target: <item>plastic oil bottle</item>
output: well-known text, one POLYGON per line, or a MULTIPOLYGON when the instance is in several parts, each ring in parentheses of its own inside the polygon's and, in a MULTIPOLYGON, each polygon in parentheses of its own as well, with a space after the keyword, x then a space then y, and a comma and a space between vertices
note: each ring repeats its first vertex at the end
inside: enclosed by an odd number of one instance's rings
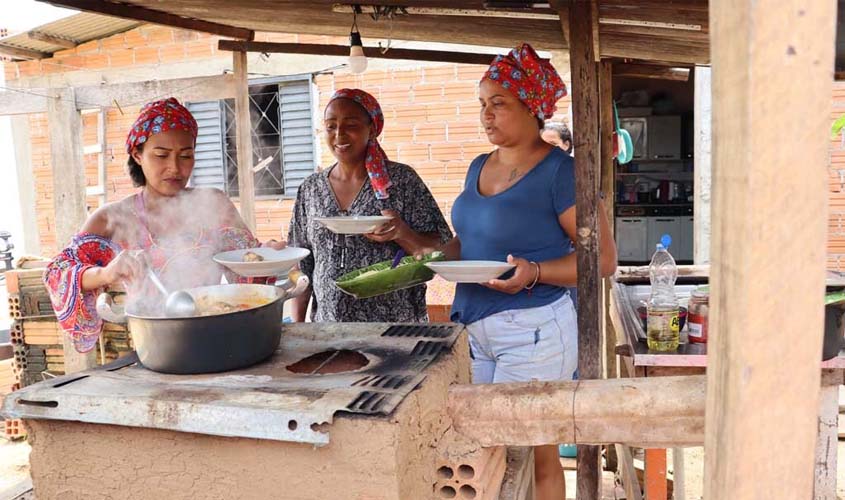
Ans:
POLYGON ((672 241, 670 235, 664 235, 657 245, 649 267, 649 273, 651 285, 651 294, 647 306, 647 342, 649 350, 660 351, 673 351, 678 348, 680 339, 679 328, 679 304, 675 294, 674 287, 677 276, 677 269, 675 261, 667 249, 672 241))

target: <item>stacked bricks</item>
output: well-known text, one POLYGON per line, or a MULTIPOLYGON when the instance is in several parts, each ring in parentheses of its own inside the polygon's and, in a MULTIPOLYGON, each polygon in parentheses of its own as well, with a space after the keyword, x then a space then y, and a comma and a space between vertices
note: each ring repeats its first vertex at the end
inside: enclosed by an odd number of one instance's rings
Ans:
POLYGON ((456 498, 465 499, 490 500, 497 499, 500 491, 507 464, 505 447, 482 448, 463 456, 458 460, 452 460, 442 457, 437 460, 437 475, 438 479, 435 485, 435 498, 442 499, 456 498))

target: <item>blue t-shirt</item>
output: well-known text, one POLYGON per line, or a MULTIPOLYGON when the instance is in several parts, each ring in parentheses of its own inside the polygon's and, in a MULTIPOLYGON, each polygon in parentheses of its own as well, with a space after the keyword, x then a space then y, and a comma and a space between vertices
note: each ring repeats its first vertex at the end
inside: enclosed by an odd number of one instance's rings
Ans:
MULTIPOLYGON (((456 200, 452 209, 452 223, 461 243, 461 259, 506 261, 508 254, 538 262, 559 258, 571 253, 571 240, 561 227, 557 217, 575 204, 574 160, 561 149, 555 148, 531 170, 507 190, 492 196, 482 196, 478 190, 479 175, 490 154, 480 155, 472 162, 468 171, 463 191, 456 200)), ((553 302, 568 292, 565 287, 537 284, 530 295, 525 289, 513 295, 496 291, 477 284, 458 284, 451 314, 452 321, 469 324, 501 311, 543 306, 553 302)))

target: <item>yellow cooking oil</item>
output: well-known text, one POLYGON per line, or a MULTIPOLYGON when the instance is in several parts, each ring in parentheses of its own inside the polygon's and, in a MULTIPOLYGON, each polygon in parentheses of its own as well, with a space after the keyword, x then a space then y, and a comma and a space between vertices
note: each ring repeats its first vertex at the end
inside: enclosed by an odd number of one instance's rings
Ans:
POLYGON ((655 351, 676 351, 680 342, 680 328, 679 307, 675 306, 663 306, 649 305, 647 312, 647 344, 649 349, 655 351))

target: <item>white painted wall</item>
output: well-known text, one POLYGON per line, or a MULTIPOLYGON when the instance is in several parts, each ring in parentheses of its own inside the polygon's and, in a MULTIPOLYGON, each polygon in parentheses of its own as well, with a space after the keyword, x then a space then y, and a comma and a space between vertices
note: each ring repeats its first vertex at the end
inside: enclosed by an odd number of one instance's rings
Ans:
MULTIPOLYGON (((0 116, 0 230, 8 231, 13 234, 11 240, 15 246, 14 254, 16 257, 27 251, 25 247, 24 229, 21 214, 20 201, 18 190, 17 168, 14 144, 12 136, 11 117, 7 116, 0 116)), ((0 71, 0 86, 5 83, 4 73, 0 71)))

